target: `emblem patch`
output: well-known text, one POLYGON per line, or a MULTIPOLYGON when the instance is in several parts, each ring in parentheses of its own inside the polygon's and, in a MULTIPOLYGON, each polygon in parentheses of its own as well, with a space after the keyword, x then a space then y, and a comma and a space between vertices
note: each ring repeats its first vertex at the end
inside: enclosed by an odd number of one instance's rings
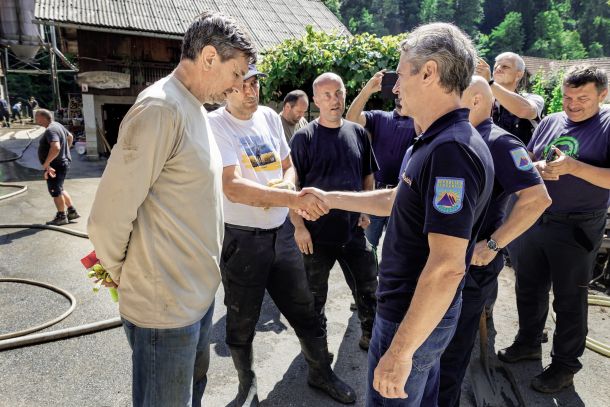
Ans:
POLYGON ((465 185, 464 179, 458 178, 436 177, 435 188, 435 193, 433 203, 434 208, 441 213, 446 214, 454 214, 460 211, 463 206, 463 200, 465 185))
POLYGON ((526 150, 522 146, 514 149, 510 150, 510 154, 517 169, 524 171, 527 171, 533 168, 533 164, 526 150))

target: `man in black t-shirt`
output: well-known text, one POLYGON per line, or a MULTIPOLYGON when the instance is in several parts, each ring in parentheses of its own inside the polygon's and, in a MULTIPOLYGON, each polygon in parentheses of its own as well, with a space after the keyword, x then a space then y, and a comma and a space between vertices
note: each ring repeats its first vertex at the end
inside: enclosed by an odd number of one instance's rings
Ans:
POLYGON ((504 52, 496 57, 493 69, 493 80, 490 67, 484 60, 479 59, 476 69, 476 73, 488 81, 495 99, 492 111, 493 122, 500 127, 519 138, 526 146, 529 142, 535 128, 540 120, 544 106, 544 99, 539 95, 528 93, 517 93, 518 88, 525 73, 525 64, 521 56, 512 52, 504 52))
POLYGON ((51 112, 45 109, 38 109, 35 113, 35 118, 36 124, 46 128, 40 140, 38 151, 38 158, 44 170, 44 178, 46 179, 49 192, 54 201, 57 211, 55 218, 46 223, 52 225, 64 225, 80 217, 73 205, 71 197, 63 188, 63 184, 71 163, 70 147, 73 141, 73 137, 64 126, 57 122, 53 121, 53 117, 51 112))
MULTIPOLYGON (((295 133, 291 142, 291 153, 296 173, 297 182, 300 187, 315 187, 325 190, 362 191, 374 189, 374 173, 378 168, 369 139, 364 128, 355 123, 343 120, 342 116, 345 109, 345 89, 342 79, 334 73, 326 73, 319 76, 313 83, 314 101, 320 112, 320 118, 295 133)), ((376 307, 375 292, 377 288, 377 264, 372 247, 365 237, 363 228, 370 223, 368 215, 338 210, 334 210, 315 222, 305 221, 295 213, 291 213, 291 219, 295 227, 295 239, 303 255, 311 290, 314 296, 316 310, 326 328, 324 309, 327 296, 329 273, 335 262, 338 261, 354 296, 363 333, 358 345, 364 350, 368 349, 376 307)))

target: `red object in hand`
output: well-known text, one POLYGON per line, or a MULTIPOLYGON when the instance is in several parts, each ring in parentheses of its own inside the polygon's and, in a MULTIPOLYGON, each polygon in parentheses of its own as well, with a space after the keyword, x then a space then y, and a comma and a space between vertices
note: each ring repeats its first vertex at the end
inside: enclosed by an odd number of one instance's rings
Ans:
POLYGON ((95 251, 90 252, 88 255, 81 259, 81 263, 83 264, 86 269, 88 269, 92 267, 99 262, 99 261, 96 255, 95 251))

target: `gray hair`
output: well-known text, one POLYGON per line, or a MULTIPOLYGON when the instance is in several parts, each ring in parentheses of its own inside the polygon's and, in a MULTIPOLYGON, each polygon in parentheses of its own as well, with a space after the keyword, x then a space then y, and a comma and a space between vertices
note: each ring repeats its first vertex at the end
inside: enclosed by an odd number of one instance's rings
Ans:
POLYGON ((298 100, 302 98, 308 103, 309 100, 307 95, 304 91, 300 90, 293 90, 286 95, 283 101, 283 106, 287 105, 287 104, 291 106, 292 108, 298 101, 298 100))
POLYGON ((312 86, 314 95, 316 94, 316 90, 318 86, 322 83, 331 81, 333 82, 337 82, 341 83, 342 89, 346 89, 345 88, 342 78, 338 75, 329 71, 318 76, 314 81, 312 86))
POLYGON ((461 96, 463 92, 469 85, 475 69, 477 58, 477 53, 471 42, 470 38, 462 31, 454 25, 447 23, 433 23, 420 26, 410 33, 407 38, 401 42, 400 47, 402 52, 409 55, 409 61, 412 66, 411 75, 419 72, 424 64, 431 60, 437 63, 441 87, 450 92, 454 92, 461 96))
POLYGON ((568 87, 577 88, 585 85, 592 82, 595 86, 599 94, 608 88, 608 77, 606 72, 602 69, 594 65, 586 65, 582 64, 571 67, 564 76, 563 85, 568 87))
POLYGON ((39 115, 45 118, 50 122, 54 121, 53 120, 53 113, 50 111, 46 109, 40 108, 41 109, 36 109, 34 112, 34 117, 38 116, 39 115))
POLYGON ((245 55, 251 64, 256 63, 257 57, 257 51, 249 35, 244 32, 233 19, 221 13, 204 12, 196 18, 187 30, 183 38, 181 59, 196 60, 202 50, 206 46, 213 46, 217 51, 220 56, 222 62, 236 57, 241 53, 245 55))
POLYGON ((525 72, 526 67, 523 58, 519 55, 513 52, 504 52, 496 56, 495 60, 496 62, 500 59, 504 58, 508 58, 513 59, 516 65, 516 68, 518 71, 525 72))

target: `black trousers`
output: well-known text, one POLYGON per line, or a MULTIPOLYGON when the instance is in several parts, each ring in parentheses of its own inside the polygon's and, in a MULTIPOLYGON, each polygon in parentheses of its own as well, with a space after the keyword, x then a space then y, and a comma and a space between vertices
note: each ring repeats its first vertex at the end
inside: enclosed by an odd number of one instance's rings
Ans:
POLYGON ((351 241, 344 245, 313 244, 314 254, 303 256, 310 287, 313 293, 316 312, 319 316, 323 326, 326 330, 326 318, 324 309, 327 298, 329 273, 336 261, 338 261, 356 302, 361 327, 363 332, 372 332, 376 306, 377 275, 378 269, 375 254, 362 229, 358 227, 351 241))
POLYGON ((290 221, 286 220, 282 227, 277 230, 265 231, 249 231, 226 227, 221 257, 220 267, 225 294, 224 302, 227 307, 226 342, 229 346, 245 346, 252 343, 264 296, 266 290, 300 338, 319 337, 324 333, 314 309, 314 300, 309 288, 301 254, 294 239, 294 229, 290 221))
POLYGON ((554 295, 553 308, 557 315, 551 355, 553 363, 561 364, 575 373, 583 367, 578 359, 584 352, 586 336, 588 331, 587 323, 588 309, 587 301, 588 287, 596 255, 601 243, 605 226, 606 210, 593 213, 558 215, 544 214, 535 225, 509 246, 510 257, 516 272, 516 292, 519 321, 519 331, 515 342, 534 346, 539 345, 549 308, 549 291, 552 285, 554 295))
POLYGON ((471 266, 465 277, 465 283, 462 292, 462 307, 455 335, 441 357, 439 397, 438 402, 438 407, 459 407, 460 401, 461 387, 469 362, 479 328, 480 316, 486 304, 493 302, 497 293, 497 278, 504 265, 503 256, 500 252, 491 263, 484 267, 477 267, 471 266))

